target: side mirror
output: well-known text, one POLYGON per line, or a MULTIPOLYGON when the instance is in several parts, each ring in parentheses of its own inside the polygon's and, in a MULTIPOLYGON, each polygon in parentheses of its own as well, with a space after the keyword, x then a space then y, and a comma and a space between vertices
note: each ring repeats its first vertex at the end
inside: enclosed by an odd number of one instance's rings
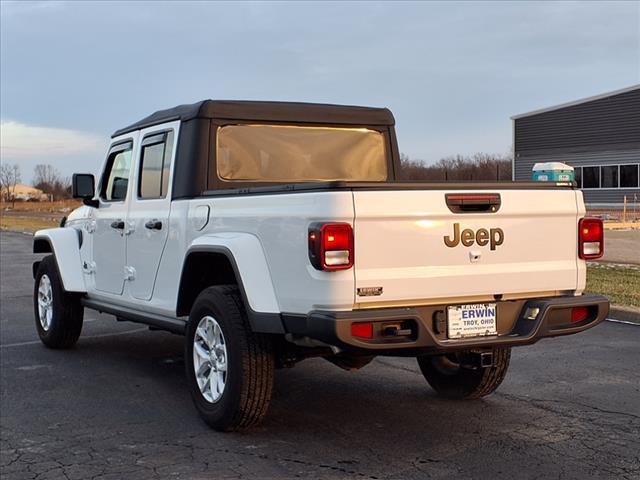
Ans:
POLYGON ((98 201, 93 199, 95 192, 95 183, 94 176, 90 174, 73 174, 72 179, 72 198, 81 198, 84 204, 94 207, 98 206, 98 201))

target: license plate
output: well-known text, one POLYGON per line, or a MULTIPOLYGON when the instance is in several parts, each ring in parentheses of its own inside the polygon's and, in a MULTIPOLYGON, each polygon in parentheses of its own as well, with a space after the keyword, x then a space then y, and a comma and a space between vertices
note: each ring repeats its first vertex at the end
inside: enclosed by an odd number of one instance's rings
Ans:
POLYGON ((495 335, 497 334, 496 309, 496 304, 471 304, 465 305, 449 306, 447 311, 448 329, 448 338, 462 338, 495 335))

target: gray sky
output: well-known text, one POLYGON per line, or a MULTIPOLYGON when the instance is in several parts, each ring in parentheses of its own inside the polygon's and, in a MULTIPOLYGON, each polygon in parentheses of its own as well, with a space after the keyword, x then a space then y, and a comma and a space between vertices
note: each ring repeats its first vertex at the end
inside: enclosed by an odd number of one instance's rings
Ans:
POLYGON ((35 163, 53 163, 65 176, 75 171, 95 171, 101 161, 111 132, 158 109, 208 98, 310 101, 391 107, 396 117, 400 149, 412 157, 431 162, 448 155, 480 151, 502 153, 510 149, 512 115, 640 83, 640 2, 541 3, 537 2, 322 3, 92 2, 10 2, 0 1, 0 73, 2 161, 21 164, 23 180, 30 181, 35 163))

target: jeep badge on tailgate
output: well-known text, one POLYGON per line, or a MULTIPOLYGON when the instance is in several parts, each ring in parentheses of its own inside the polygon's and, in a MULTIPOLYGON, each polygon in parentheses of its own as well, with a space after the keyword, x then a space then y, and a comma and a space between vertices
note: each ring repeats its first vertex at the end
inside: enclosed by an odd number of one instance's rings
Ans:
POLYGON ((452 248, 457 246, 461 242, 464 246, 468 247, 476 243, 480 246, 484 246, 490 243, 490 249, 494 250, 504 242, 504 233, 502 229, 498 228, 492 228, 488 230, 483 228, 480 229, 476 232, 470 229, 464 229, 461 233, 459 223, 455 223, 453 227, 453 235, 449 237, 445 236, 443 237, 445 245, 452 248))

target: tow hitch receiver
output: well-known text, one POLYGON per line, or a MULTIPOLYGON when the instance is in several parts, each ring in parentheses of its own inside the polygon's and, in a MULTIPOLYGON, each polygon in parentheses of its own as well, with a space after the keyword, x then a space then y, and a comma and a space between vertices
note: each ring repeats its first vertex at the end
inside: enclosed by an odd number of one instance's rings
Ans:
POLYGON ((494 366, 494 360, 492 351, 472 351, 465 355, 463 361, 462 359, 461 366, 464 368, 474 369, 485 368, 490 368, 494 366))
POLYGON ((489 368, 494 366, 493 352, 483 352, 476 355, 480 356, 479 357, 479 366, 482 368, 489 368))

